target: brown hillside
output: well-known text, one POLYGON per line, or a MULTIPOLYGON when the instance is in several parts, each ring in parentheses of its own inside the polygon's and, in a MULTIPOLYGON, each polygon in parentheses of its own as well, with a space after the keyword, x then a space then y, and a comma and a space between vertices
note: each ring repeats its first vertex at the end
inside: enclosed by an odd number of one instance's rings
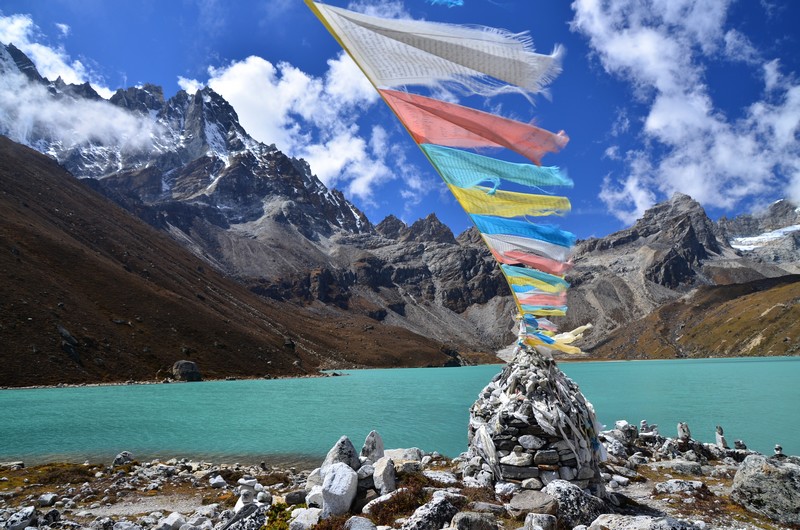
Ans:
POLYGON ((593 356, 612 359, 629 359, 800 355, 800 276, 793 275, 759 280, 743 284, 699 288, 688 298, 666 304, 647 316, 615 332, 606 340, 592 350, 593 356))
POLYGON ((47 157, 0 136, 0 374, 0 386, 149 380, 162 377, 177 359, 195 360, 206 378, 280 376, 314 373, 319 369, 358 366, 436 366, 454 362, 441 345, 400 328, 372 325, 369 318, 336 319, 288 304, 267 301, 221 275, 167 237, 91 190, 47 157))

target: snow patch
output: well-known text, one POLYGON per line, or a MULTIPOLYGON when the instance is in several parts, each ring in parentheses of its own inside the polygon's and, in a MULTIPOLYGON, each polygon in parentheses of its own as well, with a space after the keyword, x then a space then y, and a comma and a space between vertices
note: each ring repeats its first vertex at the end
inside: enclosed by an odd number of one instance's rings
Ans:
POLYGON ((742 251, 750 251, 782 238, 789 234, 800 230, 800 225, 792 225, 787 227, 760 234, 756 236, 748 237, 733 238, 730 243, 733 248, 742 251))

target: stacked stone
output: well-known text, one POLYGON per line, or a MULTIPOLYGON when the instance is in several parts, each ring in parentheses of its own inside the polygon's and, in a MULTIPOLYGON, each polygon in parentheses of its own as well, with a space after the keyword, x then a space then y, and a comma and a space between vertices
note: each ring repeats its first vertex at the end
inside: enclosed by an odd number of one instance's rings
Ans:
POLYGON ((490 485, 501 491, 504 483, 515 483, 525 489, 540 490, 552 481, 559 479, 566 480, 601 497, 606 494, 598 465, 605 457, 604 449, 597 436, 599 431, 592 406, 581 393, 577 385, 562 372, 546 350, 517 346, 513 360, 481 392, 471 411, 468 437, 469 441, 468 462, 463 468, 464 479, 480 486, 490 485))

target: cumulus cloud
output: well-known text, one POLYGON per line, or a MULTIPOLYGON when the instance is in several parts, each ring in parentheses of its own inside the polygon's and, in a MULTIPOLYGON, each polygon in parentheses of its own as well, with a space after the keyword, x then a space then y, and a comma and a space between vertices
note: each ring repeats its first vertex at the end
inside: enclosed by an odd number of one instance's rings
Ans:
MULTIPOLYGON (((78 59, 71 59, 62 46, 50 46, 41 43, 46 39, 39 27, 35 24, 29 15, 19 14, 8 16, 0 16, 0 42, 6 44, 12 44, 21 50, 33 61, 41 75, 53 81, 59 77, 67 84, 80 84, 87 82, 103 97, 108 98, 114 93, 107 86, 101 77, 94 72, 78 59)), ((56 24, 62 36, 69 32, 69 26, 62 24, 56 24)))
MULTIPOLYGON (((27 77, 18 71, 9 54, 2 48, 0 57, 0 132, 18 142, 30 145, 33 138, 42 137, 64 149, 91 142, 109 145, 120 145, 124 151, 134 151, 151 148, 152 138, 158 131, 150 119, 129 113, 103 100, 97 101, 68 98, 53 98, 44 85, 30 82, 27 77)), ((28 55, 44 77, 54 79, 60 76, 66 83, 84 83, 88 72, 79 61, 71 61, 62 49, 49 47, 34 41, 39 36, 38 29, 26 15, 14 15, 9 17, 0 17, 0 42, 12 43, 28 55)))
MULTIPOLYGON (((262 58, 254 56, 219 67, 209 68, 208 86, 224 97, 235 109, 245 130, 258 141, 275 145, 289 155, 306 159, 319 179, 328 186, 335 186, 368 205, 374 204, 376 190, 385 183, 405 175, 394 168, 405 162, 404 149, 391 143, 383 126, 364 124, 364 116, 379 100, 378 94, 348 55, 341 53, 327 62, 327 71, 321 76, 311 75, 286 62, 274 64, 262 58)), ((196 90, 201 84, 196 80, 179 78, 179 85, 186 90, 196 90)), ((418 180, 411 178, 405 186, 410 190, 418 180)))
POLYGON ((748 201, 754 203, 775 192, 796 193, 800 152, 797 135, 800 124, 800 86, 782 74, 778 60, 766 61, 743 33, 725 27, 731 0, 668 0, 599 2, 595 0, 575 0, 572 5, 575 14, 571 28, 586 36, 593 53, 607 72, 629 82, 640 101, 647 107, 640 129, 630 131, 639 135, 645 148, 622 155, 624 172, 622 176, 609 175, 604 179, 600 197, 617 217, 629 223, 635 220, 653 203, 678 191, 689 194, 706 206, 730 209, 748 201), (748 64, 764 81, 764 91, 759 99, 734 116, 725 115, 714 103, 706 74, 711 61, 730 61, 748 64))
POLYGON ((53 98, 45 86, 30 81, 22 74, 9 68, 10 58, 4 50, 0 52, 0 70, 4 70, 0 78, 0 132, 17 142, 31 146, 32 138, 44 138, 64 149, 91 142, 109 145, 118 145, 126 152, 148 149, 152 147, 152 136, 158 132, 151 120, 125 111, 104 100, 97 101, 66 98, 53 98))

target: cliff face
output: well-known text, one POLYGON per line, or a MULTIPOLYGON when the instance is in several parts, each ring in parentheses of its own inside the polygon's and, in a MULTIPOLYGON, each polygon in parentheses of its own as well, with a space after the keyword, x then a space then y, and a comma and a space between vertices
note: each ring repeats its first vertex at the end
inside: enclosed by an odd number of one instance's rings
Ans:
POLYGON ((374 326, 375 320, 359 314, 344 315, 265 299, 225 276, 168 237, 102 197, 52 160, 0 136, 0 210, 0 269, 5 280, 0 283, 0 386, 152 380, 165 377, 174 362, 184 359, 196 362, 205 378, 278 376, 314 374, 321 368, 413 366, 438 366, 458 364, 464 360, 444 344, 393 325, 374 326))
POLYGON ((780 262, 766 262, 758 257, 733 248, 729 242, 731 227, 722 228, 709 219, 701 206, 686 195, 676 194, 670 200, 655 206, 630 228, 599 239, 591 239, 578 243, 574 257, 575 267, 568 277, 572 285, 568 294, 569 312, 562 324, 565 329, 591 321, 596 327, 580 345, 586 350, 601 344, 613 331, 627 329, 628 324, 649 314, 662 305, 677 299, 702 286, 735 284, 786 275, 792 272, 791 265, 780 262))
MULTIPOLYGON (((475 229, 456 236, 432 214, 409 225, 391 216, 375 225, 339 192, 323 185, 306 162, 285 155, 274 146, 256 142, 243 130, 233 107, 208 87, 192 94, 181 91, 166 101, 161 88, 150 84, 119 91, 107 102, 89 88, 43 79, 25 55, 11 47, 0 47, 0 73, 18 77, 20 89, 43 90, 53 101, 90 103, 144 128, 149 134, 146 144, 129 144, 112 134, 77 143, 62 142, 45 127, 27 129, 24 142, 49 155, 90 186, 173 239, 213 269, 269 301, 295 304, 323 319, 366 320, 373 329, 391 335, 397 327, 411 336, 424 336, 451 351, 492 351, 511 343, 514 308, 507 285, 475 229)), ((558 323, 563 330, 592 322, 595 327, 579 345, 591 350, 611 333, 702 286, 736 284, 800 272, 800 225, 799 210, 785 201, 776 202, 763 214, 711 221, 697 201, 680 194, 652 208, 631 228, 603 237, 580 242, 576 249, 568 296, 569 314, 558 323)), ((359 357, 364 354, 352 344, 342 352, 359 357)), ((0 123, 0 131, 14 131, 13 124, 0 123)))

